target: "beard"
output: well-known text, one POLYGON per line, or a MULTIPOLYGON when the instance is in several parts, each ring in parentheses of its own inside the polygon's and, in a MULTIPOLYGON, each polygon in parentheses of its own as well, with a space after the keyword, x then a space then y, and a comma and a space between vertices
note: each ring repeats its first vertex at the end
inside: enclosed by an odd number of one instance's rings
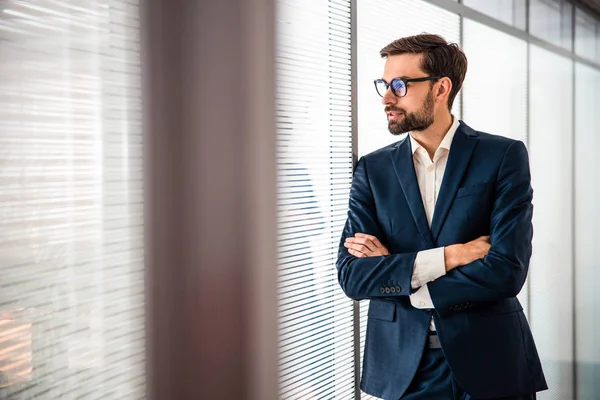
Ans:
POLYGON ((394 135, 398 135, 412 131, 421 131, 430 127, 434 121, 434 100, 433 91, 430 90, 421 109, 415 112, 407 113, 404 109, 392 107, 386 107, 385 111, 387 112, 392 111, 402 113, 403 117, 399 120, 389 120, 388 125, 389 132, 394 135))

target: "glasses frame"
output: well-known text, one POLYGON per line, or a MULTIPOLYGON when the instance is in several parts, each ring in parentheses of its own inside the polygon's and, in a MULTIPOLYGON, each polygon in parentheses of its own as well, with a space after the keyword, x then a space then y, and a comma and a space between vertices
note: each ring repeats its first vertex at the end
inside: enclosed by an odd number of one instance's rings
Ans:
POLYGON ((408 79, 404 78, 393 78, 389 84, 384 79, 374 79, 374 83, 376 91, 382 98, 385 94, 380 94, 377 86, 378 82, 383 82, 386 88, 386 92, 391 88, 392 92, 395 96, 400 98, 406 96, 408 92, 408 83, 413 82, 421 82, 435 80, 440 79, 444 76, 427 76, 429 77, 413 78, 408 79), (397 94, 392 85, 393 81, 399 81, 403 82, 406 89, 405 94, 401 96, 397 94))

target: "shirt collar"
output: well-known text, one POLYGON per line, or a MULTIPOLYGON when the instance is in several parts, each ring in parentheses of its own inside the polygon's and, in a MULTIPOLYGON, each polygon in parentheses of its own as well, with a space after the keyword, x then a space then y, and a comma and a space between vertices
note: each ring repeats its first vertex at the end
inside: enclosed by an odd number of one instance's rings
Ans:
MULTIPOLYGON (((438 148, 442 148, 449 151, 450 149, 453 138, 460 124, 456 117, 452 116, 453 122, 450 128, 444 137, 438 148)), ((412 152, 413 156, 418 149, 423 147, 409 134, 409 136, 411 143, 412 152)))

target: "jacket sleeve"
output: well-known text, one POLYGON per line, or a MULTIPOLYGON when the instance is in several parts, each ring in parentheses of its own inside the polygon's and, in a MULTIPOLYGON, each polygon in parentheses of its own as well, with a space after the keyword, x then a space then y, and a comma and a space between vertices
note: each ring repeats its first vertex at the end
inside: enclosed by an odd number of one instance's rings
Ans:
POLYGON ((533 191, 531 187, 529 160, 525 145, 517 140, 509 146, 505 153, 499 169, 496 185, 495 198, 492 209, 490 224, 490 234, 491 248, 484 258, 454 269, 438 279, 428 284, 434 307, 438 310, 451 309, 457 306, 471 307, 472 303, 496 301, 516 296, 520 291, 525 281, 532 252, 532 240, 533 232, 532 221, 533 207, 532 203, 533 191))
POLYGON ((375 205, 367 173, 365 159, 361 158, 357 164, 350 192, 348 215, 340 242, 337 262, 338 280, 341 287, 348 297, 357 300, 375 298, 401 296, 409 296, 411 292, 411 278, 417 252, 362 258, 358 258, 350 254, 344 246, 345 239, 351 237, 358 233, 363 233, 375 236, 386 246, 385 239, 377 222, 375 205))

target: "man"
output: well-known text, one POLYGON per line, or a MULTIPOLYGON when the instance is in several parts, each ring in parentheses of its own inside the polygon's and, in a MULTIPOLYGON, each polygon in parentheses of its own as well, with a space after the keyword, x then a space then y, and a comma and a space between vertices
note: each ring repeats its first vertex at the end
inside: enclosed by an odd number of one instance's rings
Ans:
POLYGON ((475 131, 449 113, 466 74, 467 61, 463 51, 436 35, 423 34, 396 40, 381 50, 381 56, 386 59, 383 77, 375 81, 376 90, 381 95, 391 134, 410 133, 403 140, 362 157, 357 164, 350 194, 348 218, 343 232, 337 264, 339 283, 347 295, 355 300, 370 299, 361 390, 386 400, 441 399, 535 399, 535 392, 548 389, 530 330, 517 297, 525 281, 532 249, 532 191, 527 150, 522 142, 475 131))

